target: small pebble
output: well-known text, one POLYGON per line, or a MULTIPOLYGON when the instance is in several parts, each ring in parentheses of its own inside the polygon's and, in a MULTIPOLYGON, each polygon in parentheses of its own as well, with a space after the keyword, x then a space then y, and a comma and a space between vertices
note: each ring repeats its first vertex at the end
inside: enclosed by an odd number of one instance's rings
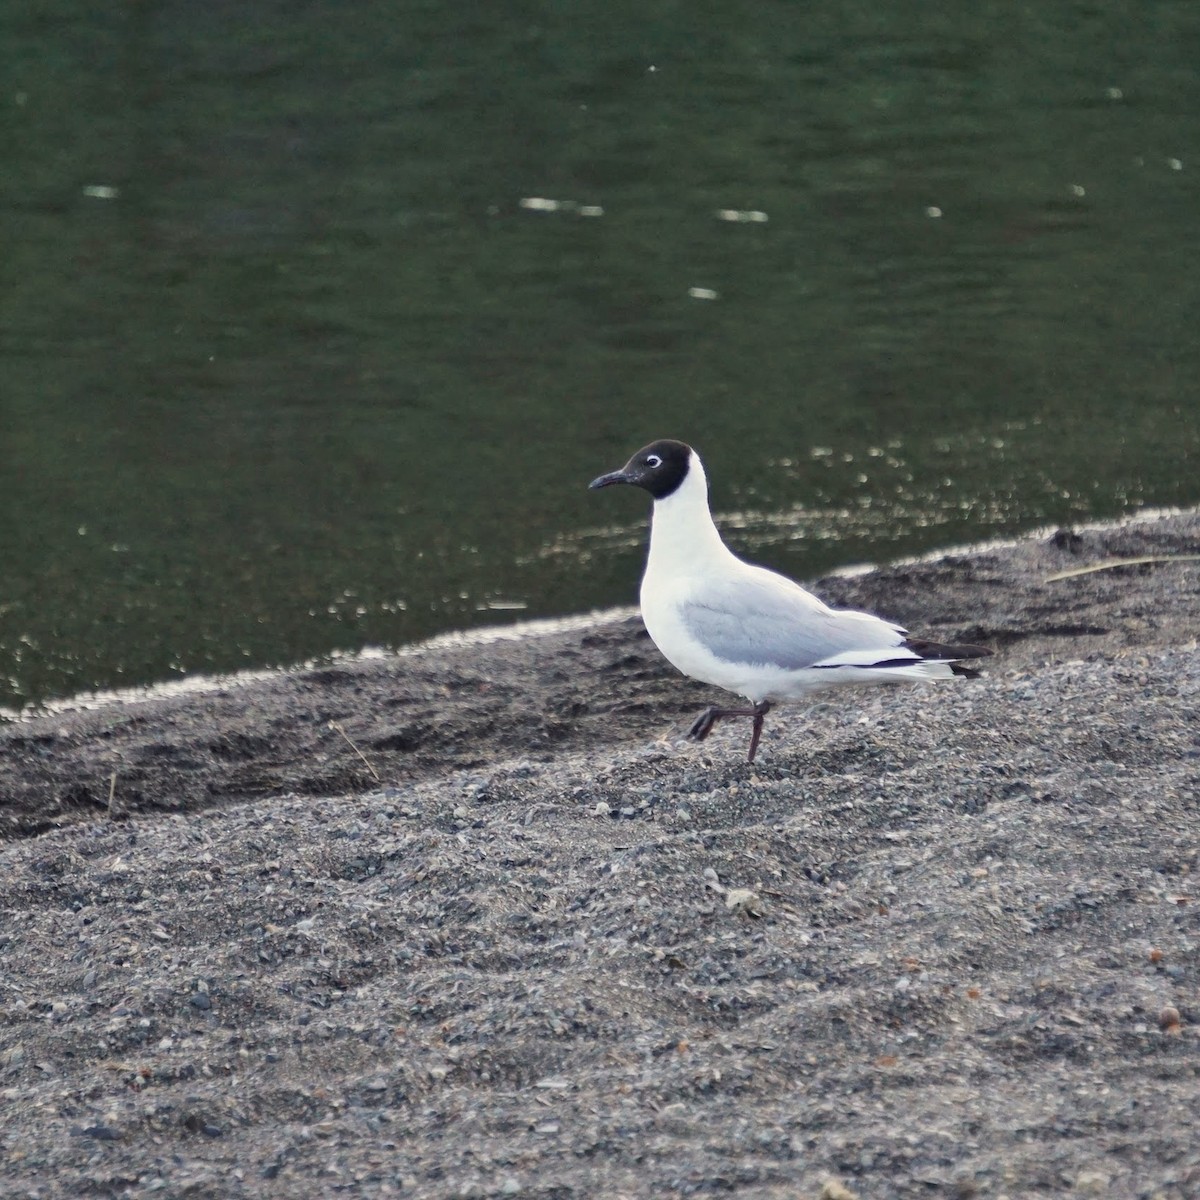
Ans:
POLYGON ((1107 1173, 1097 1170, 1084 1170, 1079 1173, 1075 1180, 1075 1192, 1085 1196, 1108 1196, 1111 1178, 1107 1173))
POLYGON ((859 1200, 857 1193, 853 1192, 838 1180, 830 1179, 825 1181, 819 1194, 819 1200, 859 1200))
POLYGON ((101 1140, 114 1141, 121 1139, 121 1132, 113 1126, 98 1124, 83 1128, 77 1131, 78 1135, 101 1140))
POLYGON ((760 897, 750 889, 737 888, 726 891, 725 904, 728 911, 741 912, 753 917, 762 916, 765 910, 763 903, 760 897))

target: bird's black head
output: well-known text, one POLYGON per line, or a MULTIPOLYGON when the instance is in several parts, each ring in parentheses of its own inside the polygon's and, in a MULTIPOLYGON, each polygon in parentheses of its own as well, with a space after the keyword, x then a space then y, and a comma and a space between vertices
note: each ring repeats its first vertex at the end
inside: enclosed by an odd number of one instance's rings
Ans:
POLYGON ((589 487, 595 489, 617 484, 630 484, 647 490, 655 500, 660 500, 675 492, 687 475, 692 454, 691 447, 680 441, 665 439, 656 441, 636 452, 621 470, 602 475, 591 482, 589 487))

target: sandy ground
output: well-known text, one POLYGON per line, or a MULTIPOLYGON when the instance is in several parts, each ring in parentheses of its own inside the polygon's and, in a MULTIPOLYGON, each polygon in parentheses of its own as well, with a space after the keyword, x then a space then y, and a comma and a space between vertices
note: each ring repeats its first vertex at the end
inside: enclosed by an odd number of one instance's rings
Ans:
POLYGON ((1194 514, 1053 537, 819 584, 826 598, 878 610, 938 639, 984 640, 998 651, 979 682, 843 693, 770 715, 756 767, 745 765, 746 723, 725 724, 701 747, 674 740, 712 693, 673 675, 631 618, 525 639, 296 672, 201 695, 72 712, 0 728, 0 1195, 15 1196, 819 1197, 861 1197, 1200 1196, 1200 900, 1195 879, 1200 841, 1200 564, 1188 561, 1122 567, 1048 583, 1055 572, 1123 556, 1200 554, 1200 519, 1194 514))

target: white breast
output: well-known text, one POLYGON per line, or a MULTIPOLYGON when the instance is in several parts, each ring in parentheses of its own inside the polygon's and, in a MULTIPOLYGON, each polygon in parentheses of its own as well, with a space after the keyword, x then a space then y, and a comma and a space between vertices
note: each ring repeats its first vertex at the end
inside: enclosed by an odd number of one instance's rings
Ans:
POLYGON ((651 529, 650 547, 640 593, 641 616, 652 640, 668 661, 685 675, 748 696, 760 688, 762 671, 720 659, 692 636, 680 616, 680 605, 702 592, 712 576, 747 569, 724 545, 709 512, 707 481, 699 457, 693 454, 684 481, 673 494, 655 503, 651 529))

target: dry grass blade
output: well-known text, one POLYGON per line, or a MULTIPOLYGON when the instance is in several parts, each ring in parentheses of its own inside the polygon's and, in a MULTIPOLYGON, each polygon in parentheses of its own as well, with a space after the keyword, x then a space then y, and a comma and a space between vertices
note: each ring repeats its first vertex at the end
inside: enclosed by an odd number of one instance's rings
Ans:
POLYGON ((371 763, 351 739, 339 722, 330 720, 329 726, 337 731, 364 764, 377 783, 382 783, 382 780, 371 763))
POLYGON ((1200 554, 1188 554, 1184 555, 1155 555, 1111 560, 1054 574, 1045 578, 1044 582, 1049 583, 1116 568, 1149 564, 1195 561, 1200 561, 1200 554))

